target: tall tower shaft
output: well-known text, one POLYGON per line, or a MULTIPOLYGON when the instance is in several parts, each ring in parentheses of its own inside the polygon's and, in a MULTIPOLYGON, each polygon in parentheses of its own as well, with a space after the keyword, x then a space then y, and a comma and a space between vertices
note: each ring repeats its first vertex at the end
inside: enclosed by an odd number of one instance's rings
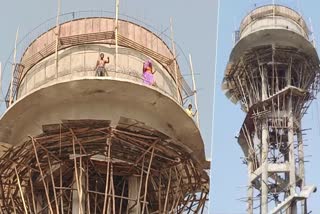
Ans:
POLYGON ((315 188, 314 186, 306 186, 304 171, 304 156, 301 120, 311 102, 318 91, 319 81, 319 59, 313 44, 309 39, 309 31, 302 16, 290 8, 278 5, 266 5, 250 12, 241 22, 238 41, 233 49, 226 69, 222 87, 226 92, 226 96, 234 103, 239 102, 243 111, 247 114, 239 134, 238 142, 244 153, 248 169, 248 184, 247 213, 253 213, 255 209, 260 209, 261 214, 274 213, 287 213, 294 214, 299 210, 303 213, 307 214, 307 204, 306 200, 315 188), (301 205, 298 209, 297 204, 301 205))
POLYGON ((8 108, 0 120, 0 142, 6 143, 12 146, 0 159, 0 213, 74 213, 180 213, 189 212, 202 213, 208 196, 209 180, 206 171, 209 165, 205 158, 203 141, 197 125, 183 108, 182 100, 193 93, 183 78, 180 67, 174 54, 159 36, 142 26, 126 20, 119 20, 117 26, 114 18, 104 17, 100 11, 95 14, 69 13, 70 17, 63 17, 63 23, 44 32, 28 43, 19 62, 14 67, 12 91, 8 91, 7 102, 8 108), (106 76, 96 76, 95 67, 101 53, 110 58, 110 63, 105 66, 106 76), (156 84, 149 84, 143 76, 143 64, 151 60, 156 84))

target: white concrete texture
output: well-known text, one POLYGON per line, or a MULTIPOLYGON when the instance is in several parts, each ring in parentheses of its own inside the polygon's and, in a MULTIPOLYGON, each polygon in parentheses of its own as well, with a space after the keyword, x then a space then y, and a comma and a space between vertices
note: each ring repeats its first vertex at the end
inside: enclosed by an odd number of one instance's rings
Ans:
MULTIPOLYGON (((41 61, 34 66, 25 74, 18 91, 18 99, 42 86, 50 84, 53 82, 57 83, 63 81, 76 79, 80 77, 90 77, 95 76, 95 70, 96 62, 99 57, 99 53, 104 53, 105 58, 110 57, 110 63, 105 66, 108 77, 116 77, 120 79, 125 79, 135 81, 139 83, 143 83, 142 74, 142 68, 144 60, 151 58, 143 54, 142 54, 135 50, 123 47, 119 48, 118 62, 117 69, 117 75, 115 72, 115 48, 113 45, 101 44, 88 44, 68 48, 59 51, 58 74, 58 78, 55 78, 56 71, 55 62, 55 56, 51 55, 41 61)), ((165 93, 175 99, 177 99, 176 89, 176 85, 173 78, 160 63, 152 59, 154 71, 156 71, 155 76, 156 83, 158 88, 165 93)))

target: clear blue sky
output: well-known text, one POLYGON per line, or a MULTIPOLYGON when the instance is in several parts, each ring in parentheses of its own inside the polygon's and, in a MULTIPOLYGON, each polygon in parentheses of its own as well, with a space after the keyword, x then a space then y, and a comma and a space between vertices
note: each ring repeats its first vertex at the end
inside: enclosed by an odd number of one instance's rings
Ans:
MULTIPOLYGON (((217 89, 216 100, 213 151, 213 176, 211 192, 213 195, 213 209, 212 213, 219 214, 245 214, 246 204, 236 199, 246 197, 247 173, 246 165, 242 164, 240 158, 243 154, 234 137, 239 131, 244 119, 244 114, 240 109, 239 105, 233 105, 230 101, 226 99, 220 88, 224 70, 233 46, 232 39, 232 32, 239 24, 242 18, 249 10, 253 9, 255 2, 258 6, 263 3, 268 4, 272 3, 272 0, 260 0, 255 1, 251 0, 243 0, 239 1, 229 0, 221 0, 220 11, 219 33, 217 67, 217 89)), ((319 152, 320 152, 319 105, 314 101, 303 121, 303 128, 312 128, 312 130, 307 132, 307 136, 303 136, 308 147, 305 147, 305 155, 312 155, 311 157, 307 157, 308 163, 306 163, 306 178, 307 184, 316 184, 320 189, 320 174, 319 169, 320 157, 319 152)), ((299 9, 307 20, 311 17, 312 22, 316 39, 319 42, 317 46, 319 51, 320 37, 320 15, 319 10, 320 6, 320 2, 316 0, 300 0, 300 4, 297 0, 288 0, 284 1, 275 0, 275 3, 284 3, 298 10, 299 9)), ((320 192, 311 195, 308 206, 312 213, 320 213, 320 192)))

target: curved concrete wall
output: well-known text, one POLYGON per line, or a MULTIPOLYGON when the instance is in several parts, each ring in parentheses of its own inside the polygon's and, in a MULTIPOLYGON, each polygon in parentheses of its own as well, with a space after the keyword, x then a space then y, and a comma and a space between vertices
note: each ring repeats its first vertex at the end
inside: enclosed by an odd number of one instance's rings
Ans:
POLYGON ((166 135, 185 149, 196 160, 202 165, 206 165, 204 149, 204 144, 199 130, 194 121, 174 99, 163 95, 160 91, 150 87, 146 87, 142 84, 138 84, 132 81, 126 81, 107 79, 98 79, 93 77, 73 79, 72 81, 60 81, 57 84, 53 83, 41 87, 34 92, 21 98, 10 107, 3 116, 0 121, 0 142, 4 142, 13 145, 18 145, 28 139, 28 136, 35 136, 42 133, 42 125, 59 123, 63 120, 95 119, 100 120, 111 120, 111 126, 117 125, 121 117, 129 118, 140 122, 166 135))
POLYGON ((240 28, 240 38, 244 37, 251 33, 261 30, 270 29, 285 29, 299 34, 305 38, 308 39, 309 32, 306 24, 302 17, 295 11, 289 8, 283 6, 277 5, 268 5, 256 9, 251 12, 245 17, 241 23, 240 28))
MULTIPOLYGON (((115 75, 115 48, 113 45, 101 44, 84 44, 86 45, 75 46, 59 51, 59 61, 58 74, 56 78, 55 56, 52 55, 42 60, 30 69, 25 75, 20 85, 18 93, 18 99, 42 86, 63 81, 77 79, 80 77, 91 77, 95 76, 95 69, 96 62, 101 52, 105 54, 105 57, 110 57, 110 63, 105 66, 109 77, 114 79, 115 75)), ((116 78, 127 79, 139 83, 143 83, 142 74, 143 61, 150 58, 141 53, 132 49, 123 47, 119 47, 118 62, 118 68, 116 78)), ((155 72, 156 87, 164 93, 177 100, 176 86, 173 78, 161 64, 152 59, 155 72)))
MULTIPOLYGON (((107 67, 110 71, 110 77, 114 77, 115 63, 115 37, 114 33, 115 25, 115 20, 110 18, 89 18, 75 20, 61 24, 60 29, 58 50, 59 61, 58 71, 56 75, 55 63, 56 29, 54 28, 46 32, 33 41, 23 54, 20 62, 24 67, 20 79, 20 84, 17 99, 44 85, 53 82, 57 83, 67 79, 71 80, 75 77, 94 76, 95 73, 94 68, 100 52, 104 52, 106 56, 109 56, 111 62, 107 67)), ((140 83, 142 82, 142 70, 143 62, 147 59, 151 59, 157 72, 155 75, 157 87, 165 93, 181 103, 181 97, 177 95, 176 88, 176 72, 174 68, 174 57, 171 51, 164 41, 152 32, 140 26, 130 22, 119 20, 119 52, 118 71, 122 74, 116 74, 117 78, 135 80, 140 83)), ((179 82, 181 75, 178 66, 177 74, 179 82)))
MULTIPOLYGON (((174 58, 172 53, 168 46, 156 35, 150 31, 136 24, 130 22, 119 20, 119 26, 118 31, 119 33, 132 41, 142 45, 150 50, 154 51, 168 58, 172 59, 174 58)), ((60 29, 60 38, 70 37, 74 36, 92 34, 97 33, 101 33, 114 32, 115 28, 115 20, 111 18, 87 18, 75 20, 61 24, 60 29)), ((52 44, 56 42, 56 29, 52 27, 52 29, 44 33, 31 43, 24 53, 21 62, 26 62, 31 57, 37 54, 42 50, 52 44)), ((103 42, 108 43, 114 43, 114 41, 103 40, 103 42)), ((86 36, 85 36, 80 39, 86 39, 86 36)))
POLYGON ((13 145, 17 145, 26 140, 27 136, 34 136, 42 133, 42 125, 47 124, 60 123, 61 120, 96 119, 111 120, 112 125, 118 124, 119 118, 123 117, 139 121, 163 133, 183 147, 190 155, 202 165, 207 165, 204 152, 204 144, 199 130, 193 119, 187 115, 182 106, 181 97, 177 96, 175 76, 173 68, 174 62, 172 53, 163 41, 151 32, 141 27, 128 22, 121 21, 119 33, 128 38, 119 48, 117 71, 115 74, 115 45, 111 36, 104 40, 105 33, 113 33, 114 20, 108 19, 91 18, 66 23, 61 26, 61 41, 70 40, 68 44, 59 48, 58 54, 59 58, 57 71, 54 52, 55 42, 52 30, 42 35, 29 46, 24 55, 21 62, 25 67, 22 73, 18 90, 17 101, 10 105, 0 121, 0 141, 13 145), (143 62, 147 59, 151 59, 156 71, 155 76, 157 87, 143 85, 142 74, 143 62), (105 57, 110 57, 110 64, 105 65, 109 75, 105 77, 96 77, 94 69, 100 52, 105 53, 105 57), (101 32, 103 34, 85 35, 92 32, 101 32), (77 37, 65 37, 69 35, 77 35, 77 37))

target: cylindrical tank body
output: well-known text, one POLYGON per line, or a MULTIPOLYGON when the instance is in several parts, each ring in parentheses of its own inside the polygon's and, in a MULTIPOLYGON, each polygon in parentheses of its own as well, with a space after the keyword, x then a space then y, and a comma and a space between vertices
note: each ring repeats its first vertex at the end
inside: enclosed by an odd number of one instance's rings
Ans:
POLYGON ((273 29, 283 29, 287 30, 292 31, 302 36, 306 39, 310 38, 309 37, 309 31, 305 22, 301 15, 295 11, 287 7, 279 5, 275 6, 271 5, 261 7, 257 8, 249 13, 242 21, 240 25, 240 39, 248 35, 248 34, 256 32, 260 30, 273 29))
POLYGON ((138 120, 165 133, 175 139, 181 139, 184 146, 190 147, 190 152, 196 149, 196 157, 204 160, 203 142, 199 131, 193 120, 186 115, 181 105, 181 98, 183 91, 182 75, 179 70, 179 65, 175 71, 173 54, 165 43, 156 35, 143 27, 127 21, 119 21, 119 32, 118 39, 119 47, 117 68, 115 68, 115 20, 108 18, 88 18, 75 20, 61 24, 58 49, 58 61, 56 65, 55 47, 56 41, 55 28, 44 33, 31 43, 24 53, 20 63, 24 67, 21 73, 17 95, 17 100, 4 115, 2 119, 4 128, 1 132, 0 139, 11 144, 17 144, 25 139, 28 134, 32 135, 41 133, 41 124, 57 123, 64 118, 72 119, 93 118, 113 119, 115 123, 121 116, 138 120), (156 86, 148 86, 143 83, 142 73, 143 61, 151 59, 155 73, 156 86), (105 57, 110 57, 110 63, 106 65, 107 77, 95 77, 95 66, 100 53, 104 53, 105 57), (175 81, 178 76, 178 85, 175 81), (175 121, 181 121, 178 125, 175 121), (192 142, 200 142, 196 145, 192 142))
MULTIPOLYGON (((11 104, 0 120, 0 141, 15 146, 0 161, 2 179, 10 179, 14 171, 8 171, 4 168, 16 167, 5 162, 10 158, 17 157, 13 163, 18 163, 17 173, 31 169, 27 176, 19 180, 19 176, 14 176, 16 180, 11 182, 17 185, 22 182, 25 186, 25 194, 33 191, 32 183, 39 193, 39 197, 32 195, 36 205, 28 204, 29 208, 35 212, 44 209, 52 212, 56 209, 66 210, 72 208, 72 213, 90 212, 124 213, 169 212, 180 209, 185 210, 193 206, 193 201, 199 201, 199 211, 203 207, 208 195, 208 176, 205 171, 209 165, 205 158, 203 141, 198 127, 194 121, 184 110, 182 104, 182 97, 191 92, 184 80, 174 55, 163 40, 147 29, 131 22, 119 20, 117 39, 115 32, 115 20, 108 18, 83 18, 60 24, 59 29, 53 28, 41 35, 31 43, 24 53, 19 64, 17 87, 13 87, 16 100, 11 104), (143 63, 147 60, 151 60, 154 72, 155 85, 146 84, 143 78, 143 63), (107 76, 96 76, 95 66, 101 52, 111 60, 105 67, 107 76), (60 203, 57 194, 63 191, 71 198, 60 203), (190 193, 193 198, 187 202, 183 201, 190 193), (56 201, 56 206, 48 205, 47 201, 56 201), (117 65, 116 60, 116 38, 118 42, 117 65), (42 148, 49 152, 44 155, 42 148), (22 150, 24 155, 19 155, 22 150)), ((0 198, 0 205, 8 203, 9 198, 0 198)), ((17 202, 15 206, 23 209, 22 204, 17 202)), ((6 187, 0 194, 6 196, 6 187)), ((14 211, 12 206, 5 211, 14 211)), ((14 197, 25 197, 21 194, 14 197)))
MULTIPOLYGON (((80 77, 95 76, 95 64, 100 53, 104 53, 106 57, 110 57, 111 62, 106 68, 110 77, 115 75, 115 40, 114 36, 115 20, 106 18, 89 18, 76 20, 65 23, 60 26, 60 40, 58 70, 56 75, 54 48, 56 42, 55 27, 37 38, 27 49, 22 57, 21 62, 25 67, 21 76, 21 82, 18 93, 18 98, 48 84, 75 79, 80 77)), ((175 72, 172 66, 169 68, 174 57, 171 51, 163 41, 153 33, 138 25, 125 21, 119 21, 119 46, 117 71, 118 70, 117 78, 129 79, 142 84, 142 65, 145 60, 152 59, 154 68, 157 72, 155 76, 157 83, 159 89, 166 93, 179 102, 175 88, 175 72)))

